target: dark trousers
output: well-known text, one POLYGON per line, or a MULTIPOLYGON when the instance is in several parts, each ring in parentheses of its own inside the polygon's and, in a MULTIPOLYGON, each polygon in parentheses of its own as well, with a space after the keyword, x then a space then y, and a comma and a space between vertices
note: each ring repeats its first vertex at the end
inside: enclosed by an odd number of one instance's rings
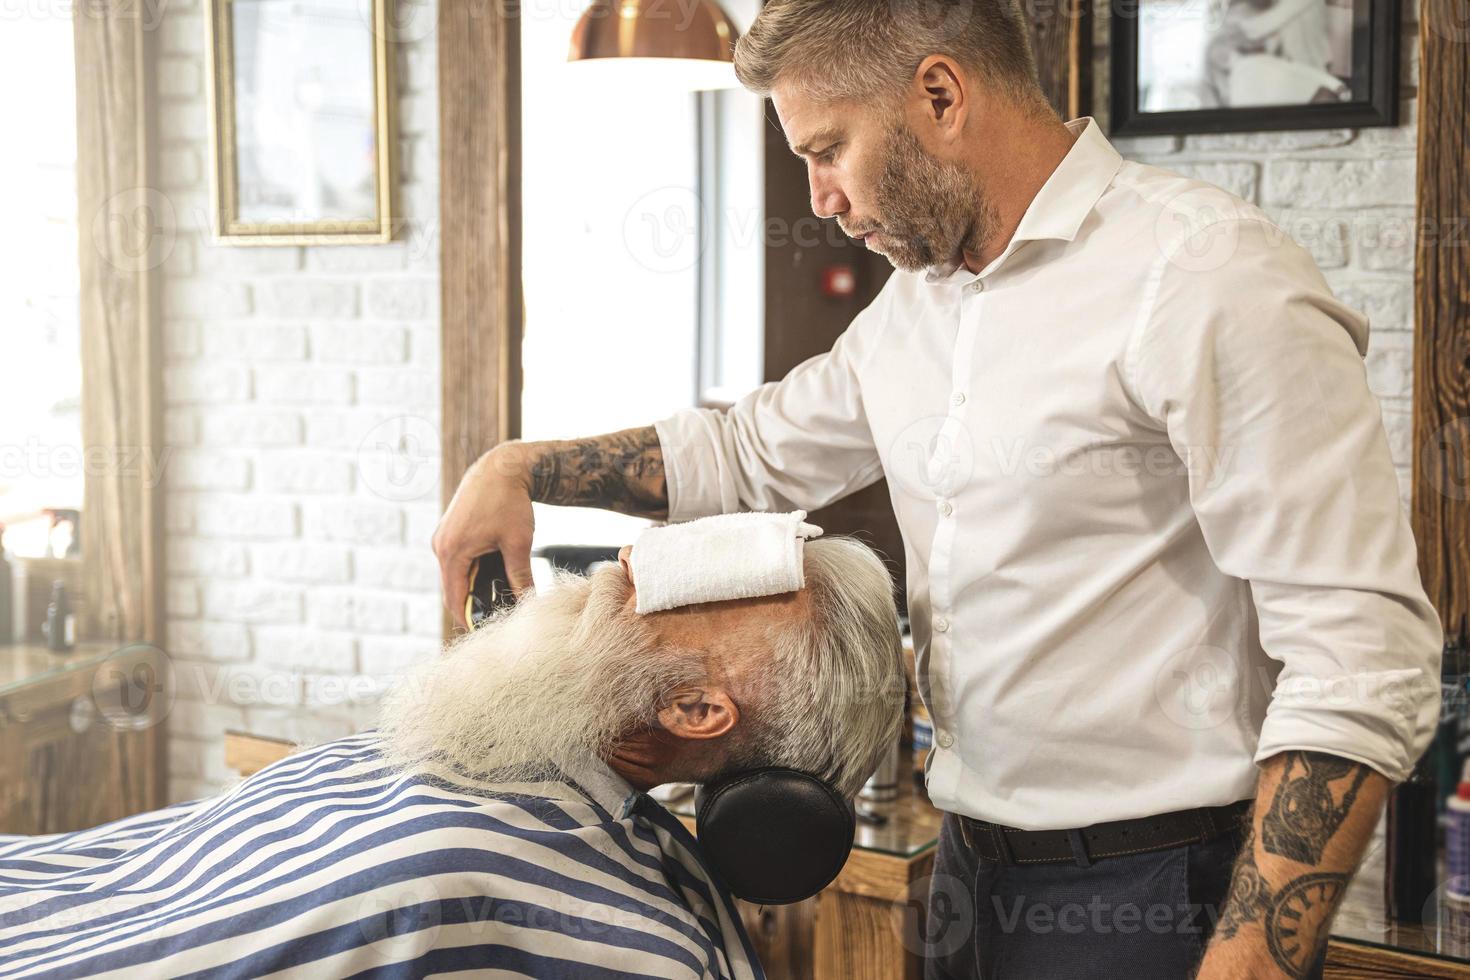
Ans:
MULTIPOLYGON (((1232 831, 1206 843, 1096 860, 1085 866, 1077 862, 1029 865, 992 862, 976 855, 964 844, 957 818, 946 813, 939 842, 923 939, 927 980, 1187 980, 1198 967, 1227 893, 1233 861, 1243 844, 1242 831, 1232 831)), ((1319 980, 1323 964, 1320 959, 1307 978, 1319 980)))

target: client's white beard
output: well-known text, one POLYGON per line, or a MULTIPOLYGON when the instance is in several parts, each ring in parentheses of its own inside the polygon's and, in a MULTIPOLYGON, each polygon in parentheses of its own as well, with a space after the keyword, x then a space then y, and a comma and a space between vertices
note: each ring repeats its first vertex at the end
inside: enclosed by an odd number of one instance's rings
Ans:
POLYGON ((657 709, 676 688, 704 680, 703 662, 697 654, 661 647, 651 629, 635 613, 622 611, 632 588, 620 567, 608 565, 587 578, 560 573, 553 589, 533 596, 453 642, 441 657, 410 670, 384 699, 380 720, 384 755, 393 765, 446 764, 474 773, 493 773, 498 781, 542 779, 551 770, 573 771, 593 758, 606 759, 617 742, 634 731, 655 725, 657 709))

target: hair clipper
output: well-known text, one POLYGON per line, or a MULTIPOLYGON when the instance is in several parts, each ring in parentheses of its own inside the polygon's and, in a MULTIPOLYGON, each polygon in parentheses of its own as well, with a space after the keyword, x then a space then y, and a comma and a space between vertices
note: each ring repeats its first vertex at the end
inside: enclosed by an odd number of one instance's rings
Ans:
POLYGON ((516 598, 514 591, 510 585, 503 556, 499 551, 486 554, 472 562, 470 570, 470 588, 466 601, 465 619, 470 629, 474 629, 501 609, 514 605, 516 598))

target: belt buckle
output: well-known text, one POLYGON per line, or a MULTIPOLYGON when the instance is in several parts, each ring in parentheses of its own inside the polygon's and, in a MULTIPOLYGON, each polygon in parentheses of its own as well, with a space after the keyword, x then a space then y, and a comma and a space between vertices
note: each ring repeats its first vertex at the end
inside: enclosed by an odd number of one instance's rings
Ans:
POLYGON ((958 824, 961 838, 966 848, 971 852, 975 852, 975 841, 972 835, 972 831, 969 818, 956 814, 955 816, 958 824))
POLYGON ((997 858, 1000 862, 1014 865, 1016 862, 1008 841, 1005 838, 1005 832, 1000 826, 994 823, 988 823, 989 831, 997 853, 997 858))

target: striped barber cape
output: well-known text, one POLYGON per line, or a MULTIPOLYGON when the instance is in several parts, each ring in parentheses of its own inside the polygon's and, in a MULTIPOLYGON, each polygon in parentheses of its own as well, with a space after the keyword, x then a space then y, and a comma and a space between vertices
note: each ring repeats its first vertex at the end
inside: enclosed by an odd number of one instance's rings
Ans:
POLYGON ((281 760, 218 797, 187 803, 77 833, 39 837, 0 837, 0 977, 50 977, 415 977, 460 971, 541 978, 708 978, 751 980, 764 976, 730 896, 701 862, 695 841, 676 818, 598 761, 555 782, 510 785, 441 772, 394 773, 384 764, 372 733, 329 743, 281 760))

